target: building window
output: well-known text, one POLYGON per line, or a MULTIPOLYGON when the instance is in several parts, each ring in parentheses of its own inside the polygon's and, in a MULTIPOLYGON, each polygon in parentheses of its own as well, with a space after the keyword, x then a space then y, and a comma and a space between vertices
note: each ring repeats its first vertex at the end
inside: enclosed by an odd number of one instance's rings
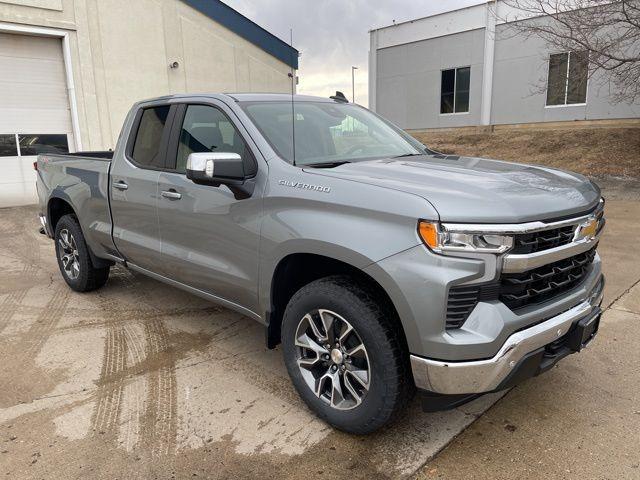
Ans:
POLYGON ((440 114, 461 113, 465 113, 469 112, 470 67, 459 68, 443 70, 441 73, 441 103, 440 114))
POLYGON ((546 106, 551 106, 580 104, 586 103, 587 84, 588 74, 588 52, 567 52, 549 55, 549 63, 546 106))
POLYGON ((67 134, 0 134, 0 157, 9 156, 35 156, 39 154, 48 154, 46 153, 60 154, 69 153, 67 134))
POLYGON ((0 157, 11 156, 18 156, 18 152, 17 148, 16 137, 13 133, 9 135, 0 135, 0 157))
POLYGON ((45 154, 49 153, 54 154, 60 154, 69 153, 67 135, 61 134, 19 134, 19 144, 21 156, 34 156, 40 154, 45 154))

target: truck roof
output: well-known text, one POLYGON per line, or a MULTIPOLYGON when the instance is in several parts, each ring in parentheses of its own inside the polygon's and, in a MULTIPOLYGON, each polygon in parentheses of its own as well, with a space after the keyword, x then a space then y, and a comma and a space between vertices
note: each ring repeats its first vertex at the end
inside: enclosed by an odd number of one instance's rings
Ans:
MULTIPOLYGON (((226 97, 238 102, 264 102, 291 101, 292 95, 281 93, 198 93, 194 94, 176 94, 150 98, 137 103, 143 103, 166 100, 185 98, 202 97, 217 98, 226 97)), ((296 102, 314 102, 341 103, 333 99, 326 97, 322 97, 296 94, 292 96, 296 102)))

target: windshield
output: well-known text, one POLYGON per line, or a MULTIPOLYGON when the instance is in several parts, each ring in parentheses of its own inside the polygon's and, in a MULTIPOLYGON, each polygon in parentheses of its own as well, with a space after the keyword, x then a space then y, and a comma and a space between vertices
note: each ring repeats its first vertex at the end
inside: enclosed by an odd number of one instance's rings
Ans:
POLYGON ((291 102, 241 102, 240 105, 279 155, 290 163, 294 163, 293 134, 295 130, 295 165, 320 165, 369 160, 379 158, 425 154, 425 147, 407 134, 396 128, 368 110, 356 105, 305 101, 295 103, 293 107, 291 102), (292 125, 293 111, 295 111, 295 125, 292 125))

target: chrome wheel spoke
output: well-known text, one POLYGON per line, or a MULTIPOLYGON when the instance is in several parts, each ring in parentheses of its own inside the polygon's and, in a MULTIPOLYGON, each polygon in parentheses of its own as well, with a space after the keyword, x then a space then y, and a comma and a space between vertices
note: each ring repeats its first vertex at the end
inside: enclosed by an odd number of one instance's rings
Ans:
POLYGON ((335 319, 335 317, 333 313, 326 310, 318 310, 318 314, 322 323, 325 333, 326 333, 325 338, 331 343, 334 339, 333 330, 333 326, 335 319))
POLYGON ((352 326, 348 323, 344 323, 342 328, 338 337, 338 341, 342 344, 344 344, 347 339, 352 332, 354 331, 352 326))
POLYGON ((338 407, 341 403, 345 401, 345 398, 342 389, 341 380, 341 376, 338 370, 332 374, 331 378, 332 382, 331 397, 331 405, 334 407, 338 407))
POLYGON ((366 349, 365 349, 363 344, 360 343, 360 344, 346 351, 347 355, 351 357, 364 356, 362 355, 366 356, 366 349))
POLYGON ((360 385, 360 386, 366 390, 368 390, 369 384, 369 374, 367 370, 359 369, 347 369, 345 372, 345 378, 347 377, 355 379, 360 385))
POLYGON ((345 374, 344 376, 344 380, 345 386, 351 395, 354 399, 356 403, 356 406, 360 404, 362 400, 362 396, 356 389, 353 385, 351 380, 349 376, 345 374))

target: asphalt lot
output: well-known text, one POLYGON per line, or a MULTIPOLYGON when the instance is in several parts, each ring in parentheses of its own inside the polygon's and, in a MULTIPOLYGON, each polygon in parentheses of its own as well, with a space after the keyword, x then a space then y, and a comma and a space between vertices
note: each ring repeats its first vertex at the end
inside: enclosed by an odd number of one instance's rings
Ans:
POLYGON ((265 350, 263 327, 249 319, 142 276, 116 267, 106 287, 91 294, 76 294, 67 288, 58 272, 51 241, 38 234, 34 207, 0 209, 0 437, 0 474, 10 478, 328 478, 348 476, 352 478, 411 476, 453 478, 511 478, 515 468, 523 479, 528 472, 556 474, 560 478, 597 464, 600 478, 639 478, 640 412, 639 352, 640 286, 640 252, 633 241, 640 233, 640 202, 614 198, 607 203, 608 230, 600 248, 608 278, 604 301, 611 307, 604 318, 599 339, 585 353, 568 358, 548 374, 515 389, 482 416, 500 396, 486 397, 451 412, 423 414, 416 403, 404 419, 378 434, 360 438, 335 431, 315 418, 298 398, 286 374, 279 350, 265 350), (454 440, 454 438, 480 416, 480 420, 454 440))

